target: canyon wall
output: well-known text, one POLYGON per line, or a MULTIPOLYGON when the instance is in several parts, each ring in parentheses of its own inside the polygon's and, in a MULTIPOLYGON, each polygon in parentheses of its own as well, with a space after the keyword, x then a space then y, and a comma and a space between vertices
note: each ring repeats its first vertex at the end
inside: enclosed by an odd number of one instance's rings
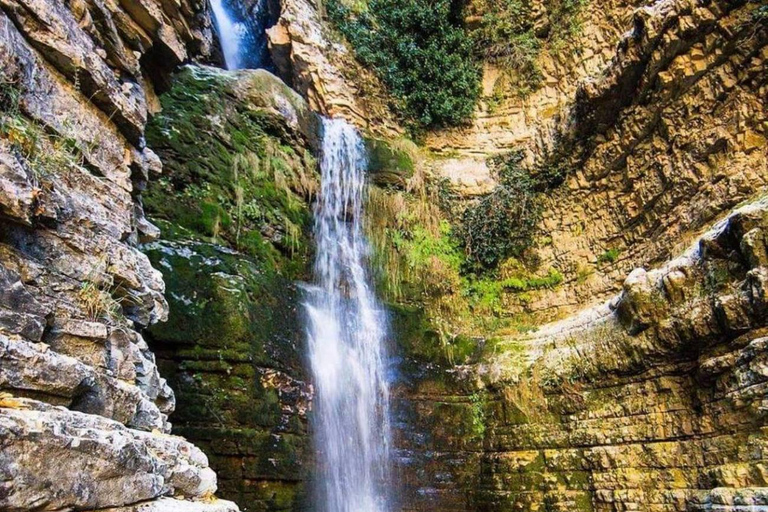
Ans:
POLYGON ((313 390, 304 370, 299 281, 309 281, 311 204, 317 189, 315 112, 348 118, 368 135, 377 191, 417 193, 415 182, 445 183, 459 206, 478 200, 499 184, 487 159, 521 149, 530 168, 563 168, 563 183, 543 194, 543 215, 533 252, 541 270, 555 269, 561 279, 531 290, 504 289, 493 317, 528 319, 514 330, 464 333, 461 358, 444 354, 446 341, 418 308, 392 308, 400 378, 394 394, 401 510, 732 511, 768 507, 764 449, 765 346, 768 207, 762 197, 768 177, 768 36, 764 2, 683 0, 584 2, 583 25, 569 51, 540 55, 544 83, 528 97, 493 97, 502 71, 486 62, 483 99, 471 126, 426 133, 424 149, 405 142, 386 90, 323 18, 322 5, 302 0, 286 0, 268 37, 277 72, 296 92, 265 71, 227 72, 183 64, 216 53, 205 1, 0 0, 0 339, 0 509, 234 512, 236 505, 213 497, 218 492, 248 510, 305 510, 313 456, 307 432, 313 390))
MULTIPOLYGON (((540 56, 546 82, 526 99, 510 97, 491 116, 481 107, 474 126, 431 134, 427 142, 437 153, 429 168, 434 177, 447 178, 459 195, 468 198, 491 191, 497 182, 485 160, 512 150, 522 150, 531 166, 564 170, 564 183, 546 194, 543 221, 534 251, 542 269, 555 268, 565 277, 563 287, 529 292, 523 301, 512 295, 505 297, 505 309, 510 312, 523 310, 541 322, 569 315, 586 305, 599 303, 618 291, 625 276, 636 266, 660 264, 679 251, 724 213, 765 189, 768 148, 766 144, 766 28, 757 2, 655 2, 644 5, 589 3, 583 16, 584 28, 573 44, 574 52, 540 56)), ((488 68, 485 80, 497 78, 497 73, 488 68)))
POLYGON ((0 498, 2 510, 76 510, 165 511, 225 512, 238 510, 235 504, 215 499, 216 477, 201 449, 172 434, 168 416, 175 408, 174 393, 157 371, 156 361, 140 331, 168 316, 163 278, 137 246, 157 238, 159 230, 144 217, 141 196, 149 178, 163 172, 157 155, 145 146, 144 131, 148 116, 158 110, 156 88, 163 88, 173 68, 195 56, 208 54, 213 37, 203 1, 2 0, 0 8, 0 240, 0 498))
POLYGON ((622 292, 607 303, 531 334, 497 338, 478 364, 455 369, 448 374, 428 376, 401 397, 401 410, 408 425, 430 425, 427 434, 412 427, 404 430, 401 457, 408 495, 413 498, 406 510, 639 510, 644 511, 759 510, 768 503, 765 491, 765 306, 766 240, 768 204, 764 199, 738 209, 694 244, 682 256, 653 271, 637 269, 625 280, 622 292))
MULTIPOLYGON (((764 464, 764 330, 766 323, 762 284, 766 203, 763 198, 768 170, 766 139, 766 27, 757 2, 702 2, 666 1, 642 7, 635 12, 611 59, 592 49, 605 66, 577 83, 567 79, 559 85, 561 109, 548 115, 533 114, 527 124, 514 112, 499 120, 481 113, 474 127, 433 134, 428 143, 449 156, 428 162, 434 174, 449 179, 455 190, 467 197, 488 192, 496 184, 483 159, 515 147, 525 150, 531 163, 572 167, 562 186, 546 193, 540 241, 535 248, 542 268, 556 267, 564 277, 563 284, 504 296, 504 314, 532 314, 531 334, 496 333, 481 341, 469 364, 457 366, 424 361, 407 364, 397 395, 404 510, 516 510, 677 511, 762 509, 766 504, 764 464), (723 221, 716 223, 738 205, 748 203, 723 221), (539 322, 563 318, 543 327, 539 322)), ((602 15, 622 19, 627 5, 602 15)), ((399 343, 408 348, 413 334, 404 330, 399 343)), ((535 110, 540 104, 531 99, 520 105, 535 110)))

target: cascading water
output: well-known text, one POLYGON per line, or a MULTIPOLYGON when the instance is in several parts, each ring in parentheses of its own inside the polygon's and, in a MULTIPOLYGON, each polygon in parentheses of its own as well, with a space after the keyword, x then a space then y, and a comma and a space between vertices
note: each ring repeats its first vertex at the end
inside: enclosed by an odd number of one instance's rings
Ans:
POLYGON ((341 120, 324 120, 321 168, 322 186, 316 209, 315 232, 318 245, 315 266, 317 286, 308 288, 309 295, 305 304, 308 314, 309 357, 316 387, 315 412, 316 441, 320 459, 319 490, 319 508, 325 512, 387 512, 390 506, 385 487, 388 477, 390 434, 388 388, 385 356, 386 314, 374 296, 365 266, 368 246, 362 230, 366 158, 362 139, 353 127, 341 120))
POLYGON ((270 0, 258 0, 248 13, 242 12, 236 8, 240 4, 231 0, 210 0, 211 6, 225 61, 226 69, 231 70, 243 69, 272 68, 265 34, 265 30, 274 23, 274 8, 270 8, 270 0))

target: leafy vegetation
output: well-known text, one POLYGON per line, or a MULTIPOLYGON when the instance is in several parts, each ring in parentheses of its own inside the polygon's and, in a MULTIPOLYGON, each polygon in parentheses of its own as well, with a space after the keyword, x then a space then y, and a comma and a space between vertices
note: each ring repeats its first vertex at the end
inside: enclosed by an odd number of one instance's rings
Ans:
POLYGON ((466 209, 463 218, 461 235, 469 260, 483 268, 494 268, 503 260, 509 257, 519 258, 526 249, 532 245, 534 234, 542 213, 542 209, 536 193, 536 181, 520 165, 522 158, 521 153, 515 153, 500 164, 498 172, 499 184, 492 193, 476 204, 466 209))
POLYGON ((613 263, 617 261, 620 254, 620 250, 616 248, 613 248, 606 251, 598 256, 598 263, 613 263))
POLYGON ((514 151, 503 156, 492 159, 490 164, 497 176, 498 185, 489 195, 464 210, 459 234, 461 238, 470 264, 478 271, 484 271, 496 268, 500 263, 509 258, 521 258, 527 250, 533 247, 535 234, 542 215, 541 194, 559 186, 566 176, 567 169, 559 164, 541 164, 531 172, 523 166, 523 154, 519 151, 514 151))
POLYGON ((418 128, 433 128, 458 125, 466 122, 471 117, 480 92, 480 66, 473 56, 472 41, 461 27, 450 0, 370 0, 367 4, 359 2, 351 4, 344 0, 328 0, 327 10, 331 19, 352 45, 360 61, 375 70, 399 101, 398 110, 418 128))
MULTIPOLYGON (((504 245, 504 252, 494 253, 493 264, 483 265, 474 259, 475 252, 468 250, 464 237, 467 230, 461 211, 451 212, 440 206, 452 201, 443 182, 427 182, 421 172, 422 166, 417 166, 413 177, 409 179, 405 190, 371 187, 367 209, 369 236, 375 249, 373 267, 379 270, 379 289, 389 302, 411 306, 425 312, 429 324, 434 330, 447 360, 467 358, 471 353, 470 342, 462 333, 490 332, 508 328, 527 330, 528 321, 510 311, 522 312, 531 292, 559 286, 565 278, 556 268, 542 269, 527 249, 532 245, 537 218, 531 217, 525 242, 518 243, 516 257, 507 251, 509 245, 504 245)), ((526 181, 527 200, 538 209, 539 201, 535 188, 539 181, 522 170, 519 154, 505 161, 503 186, 513 188, 518 186, 517 180, 526 181)), ((519 219, 509 216, 503 229, 517 230, 519 219)), ((505 231, 504 235, 515 241, 514 235, 505 231)), ((465 211, 471 211, 474 207, 470 205, 465 211)))

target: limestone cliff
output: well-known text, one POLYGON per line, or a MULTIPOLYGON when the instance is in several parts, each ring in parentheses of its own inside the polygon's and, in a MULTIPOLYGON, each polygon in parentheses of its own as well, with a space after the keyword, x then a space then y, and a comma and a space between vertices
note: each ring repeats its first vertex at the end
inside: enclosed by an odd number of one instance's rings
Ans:
POLYGON ((168 316, 162 277, 136 245, 156 238, 159 230, 145 219, 140 195, 150 176, 161 173, 161 161, 144 143, 144 128, 149 114, 157 110, 156 93, 175 66, 210 49, 211 27, 201 2, 5 0, 0 3, 0 208, 3 218, 0 228, 0 389, 0 507, 4 510, 152 510, 235 511, 234 503, 215 500, 216 478, 204 453, 185 440, 170 435, 168 416, 175 408, 174 394, 157 370, 155 359, 140 330, 168 316))
MULTIPOLYGON (((768 39, 763 2, 582 2, 581 27, 568 42, 570 51, 542 51, 536 59, 544 80, 527 96, 500 89, 505 71, 491 61, 484 66, 484 98, 471 125, 426 134, 427 151, 416 151, 414 176, 396 185, 371 188, 372 234, 385 269, 383 291, 397 304, 394 322, 403 359, 402 382, 397 392, 403 510, 740 510, 765 507, 763 377, 765 306, 762 298, 764 199, 768 162, 766 139, 766 63, 768 39), (496 191, 501 181, 493 159, 520 149, 523 165, 534 173, 553 173, 555 184, 543 190, 538 235, 519 260, 505 262, 490 278, 461 275, 465 256, 451 244, 451 231, 461 220, 461 211, 496 191)), ((536 35, 555 2, 531 2, 536 35)), ((480 21, 484 2, 470 2, 469 27, 480 21)))

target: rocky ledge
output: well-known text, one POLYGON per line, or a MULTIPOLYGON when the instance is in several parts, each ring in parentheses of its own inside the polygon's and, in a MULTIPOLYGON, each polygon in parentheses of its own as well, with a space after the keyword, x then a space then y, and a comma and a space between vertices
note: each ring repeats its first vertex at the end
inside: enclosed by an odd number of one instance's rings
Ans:
POLYGON ((411 510, 540 510, 543 502, 553 510, 613 512, 619 510, 663 511, 762 510, 767 506, 766 479, 765 394, 768 387, 768 315, 768 199, 762 199, 736 210, 702 237, 682 256, 654 270, 635 269, 625 280, 623 291, 605 304, 533 332, 489 341, 479 363, 419 377, 414 385, 400 391, 398 401, 402 425, 425 425, 428 433, 401 430, 401 465, 411 510))

